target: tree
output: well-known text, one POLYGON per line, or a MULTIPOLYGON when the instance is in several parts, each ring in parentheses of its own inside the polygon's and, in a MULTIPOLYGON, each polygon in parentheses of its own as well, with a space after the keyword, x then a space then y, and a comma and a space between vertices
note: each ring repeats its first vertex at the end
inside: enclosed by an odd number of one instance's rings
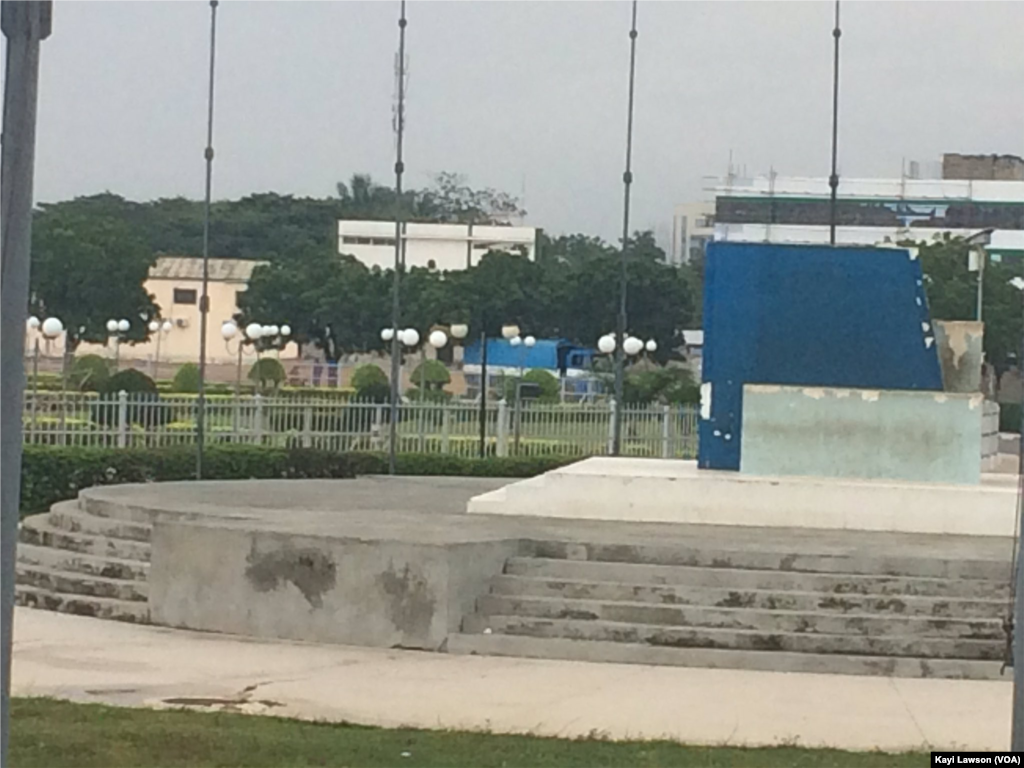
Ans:
MULTIPOLYGON (((902 244, 918 246, 930 313, 934 320, 972 320, 976 318, 978 273, 968 271, 968 256, 970 248, 962 239, 947 236, 937 241, 902 244)), ((984 305, 983 310, 984 332, 983 346, 987 361, 1001 371, 1020 354, 1022 325, 1021 308, 1021 293, 1008 282, 1020 274, 1020 265, 990 261, 984 271, 984 305)))
POLYGON ((147 322, 158 315, 159 308, 143 287, 155 258, 138 231, 131 224, 105 214, 95 215, 56 209, 44 209, 36 213, 33 224, 30 309, 39 316, 59 316, 68 332, 68 355, 83 341, 105 343, 108 336, 106 324, 109 319, 128 319, 132 325, 125 337, 130 343, 148 339, 147 322))

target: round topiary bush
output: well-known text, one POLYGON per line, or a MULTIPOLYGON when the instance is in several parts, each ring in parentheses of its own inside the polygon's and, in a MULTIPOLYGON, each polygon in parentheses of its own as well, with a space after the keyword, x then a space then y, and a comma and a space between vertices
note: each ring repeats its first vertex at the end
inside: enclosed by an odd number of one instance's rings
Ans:
MULTIPOLYGON (((524 393, 529 390, 535 392, 539 387, 539 395, 528 398, 541 403, 558 403, 560 399, 560 387, 558 378, 547 370, 541 369, 531 369, 525 373, 522 379, 523 383, 535 385, 534 387, 524 388, 524 393)), ((504 382, 503 395, 508 402, 514 401, 516 394, 516 385, 517 379, 513 377, 507 377, 504 382)))
POLYGON ((110 377, 110 366, 108 360, 98 355, 91 354, 75 358, 69 374, 69 384, 74 388, 80 391, 101 391, 110 377))
POLYGON ((135 369, 127 369, 110 376, 100 390, 101 394, 117 394, 123 391, 129 394, 147 394, 158 395, 158 389, 156 384, 147 374, 135 369))
POLYGON ((366 400, 379 403, 388 401, 390 397, 390 386, 387 374, 379 367, 373 364, 365 364, 360 366, 354 371, 350 385, 355 389, 357 399, 366 400))
POLYGON ((173 379, 172 388, 173 392, 188 393, 197 393, 199 389, 199 366, 193 363, 187 363, 180 366, 177 370, 173 379))
POLYGON ((438 360, 426 360, 417 365, 411 375, 411 384, 418 389, 422 386, 429 391, 440 391, 452 380, 450 374, 446 366, 438 360))
POLYGON ((249 371, 248 378, 256 384, 261 392, 276 391, 286 379, 286 371, 278 359, 268 357, 258 360, 249 371))

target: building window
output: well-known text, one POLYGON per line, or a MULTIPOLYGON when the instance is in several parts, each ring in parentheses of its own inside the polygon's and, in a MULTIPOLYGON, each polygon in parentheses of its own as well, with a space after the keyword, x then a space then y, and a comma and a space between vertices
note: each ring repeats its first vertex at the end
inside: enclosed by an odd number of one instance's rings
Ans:
POLYGON ((194 289, 189 289, 175 288, 173 294, 173 304, 195 305, 197 302, 197 291, 194 289))

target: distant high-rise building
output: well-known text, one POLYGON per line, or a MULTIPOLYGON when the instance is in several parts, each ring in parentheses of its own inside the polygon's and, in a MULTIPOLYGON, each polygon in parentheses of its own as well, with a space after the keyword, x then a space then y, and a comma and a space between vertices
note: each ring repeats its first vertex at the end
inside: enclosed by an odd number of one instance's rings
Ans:
POLYGON ((706 244, 714 237, 715 213, 715 201, 680 204, 675 207, 673 216, 672 241, 669 257, 670 263, 677 266, 703 257, 706 244))

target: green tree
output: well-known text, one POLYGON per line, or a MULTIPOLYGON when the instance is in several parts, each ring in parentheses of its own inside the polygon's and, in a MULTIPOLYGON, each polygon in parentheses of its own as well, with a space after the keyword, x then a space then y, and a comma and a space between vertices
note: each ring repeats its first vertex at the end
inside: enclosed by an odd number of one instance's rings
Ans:
POLYGON ((199 388, 199 367, 194 363, 186 363, 178 367, 173 378, 172 388, 174 392, 185 393, 197 393, 199 388))
POLYGON ((356 390, 356 396, 360 399, 379 403, 390 400, 390 386, 388 377, 382 369, 372 363, 359 366, 353 373, 350 385, 356 390))
MULTIPOLYGON (((972 320, 976 318, 978 273, 968 270, 969 247, 962 238, 947 237, 935 241, 904 244, 918 246, 930 313, 934 320, 972 320)), ((1020 263, 996 262, 989 260, 984 273, 983 342, 986 360, 998 369, 1003 369, 1020 354, 1022 326, 1021 307, 1021 294, 1009 281, 1021 274, 1020 263)))
POLYGON ((149 270, 155 261, 154 255, 136 228, 128 222, 103 214, 97 215, 44 208, 34 216, 32 239, 31 288, 31 309, 35 314, 59 316, 67 330, 69 354, 83 341, 103 344, 107 339, 106 322, 112 318, 126 318, 132 323, 126 338, 130 343, 148 339, 147 322, 158 315, 159 308, 144 288, 149 270))

